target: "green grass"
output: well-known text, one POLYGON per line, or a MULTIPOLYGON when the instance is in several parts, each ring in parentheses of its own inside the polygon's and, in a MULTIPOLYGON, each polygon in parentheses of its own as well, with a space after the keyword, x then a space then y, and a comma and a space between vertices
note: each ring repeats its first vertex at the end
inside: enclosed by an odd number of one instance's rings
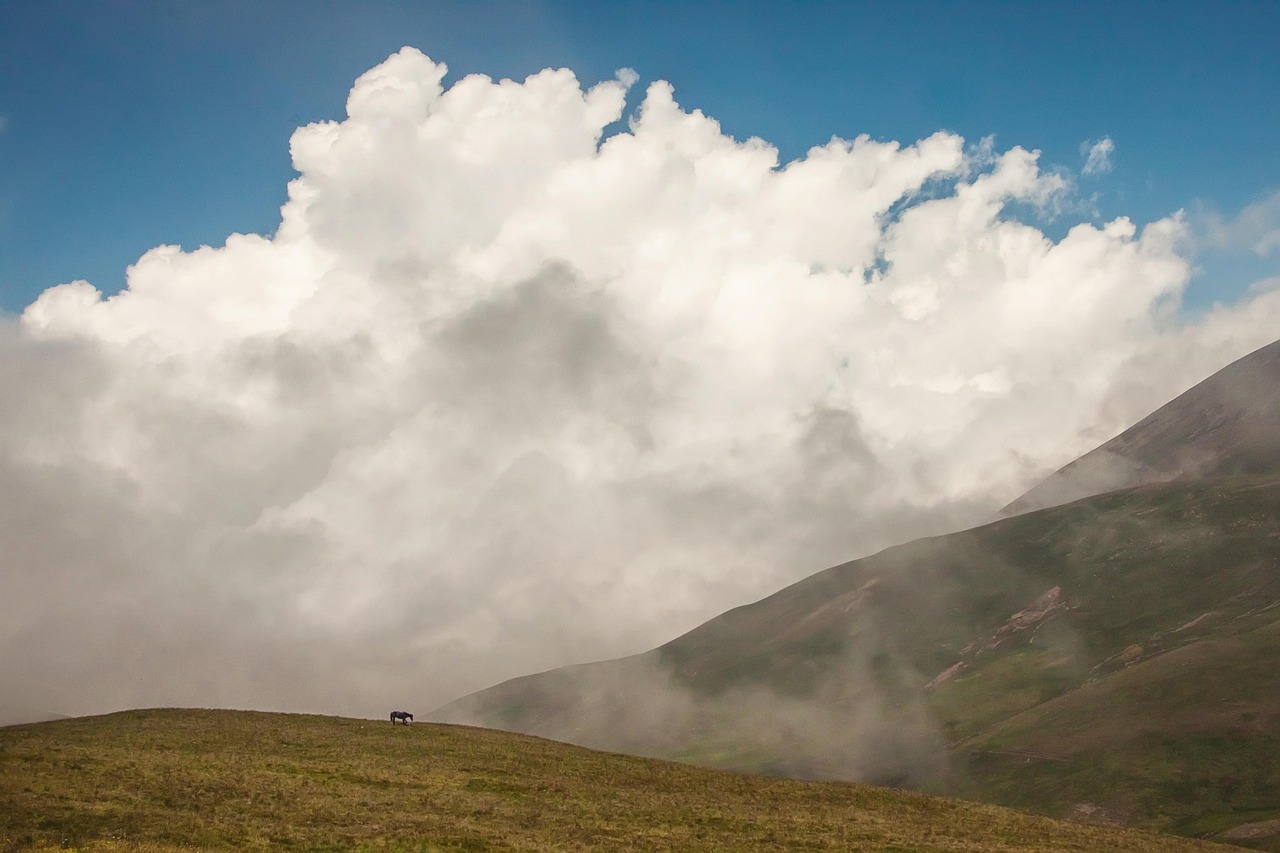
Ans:
POLYGON ((1081 681, 1086 673, 1073 656, 1064 656, 1054 648, 1037 643, 1005 652, 974 671, 960 674, 947 683, 945 690, 935 691, 931 698, 931 708, 943 725, 946 739, 953 742, 968 738, 1018 713, 1035 707, 1061 694, 1081 681))
POLYGON ((1102 803, 1142 824, 1192 835, 1204 835, 1244 823, 1280 818, 1280 673, 1274 663, 1280 656, 1280 621, 1267 621, 1277 610, 1238 620, 1232 633, 1218 629, 1213 636, 1132 665, 1008 719, 967 743, 959 756, 967 761, 974 786, 969 795, 1051 814, 1067 814, 1080 799, 1102 803), (1047 756, 1028 761, 1026 755, 1047 756))
POLYGON ((249 712, 156 709, 0 729, 0 850, 67 849, 164 853, 179 849, 412 850, 702 850, 757 849, 915 851, 1184 851, 1224 849, 1215 845, 1099 826, 1060 822, 989 806, 846 783, 810 783, 728 773, 577 748, 535 738, 464 727, 429 725, 393 727, 387 722, 249 712))

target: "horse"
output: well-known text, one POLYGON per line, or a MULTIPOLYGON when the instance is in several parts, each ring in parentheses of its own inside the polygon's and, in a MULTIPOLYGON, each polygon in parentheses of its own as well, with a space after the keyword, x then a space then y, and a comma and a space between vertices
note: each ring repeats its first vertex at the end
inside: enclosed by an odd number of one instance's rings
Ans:
POLYGON ((392 711, 390 715, 390 720, 393 725, 398 721, 402 721, 405 725, 409 725, 413 720, 413 715, 410 713, 402 711, 392 711))

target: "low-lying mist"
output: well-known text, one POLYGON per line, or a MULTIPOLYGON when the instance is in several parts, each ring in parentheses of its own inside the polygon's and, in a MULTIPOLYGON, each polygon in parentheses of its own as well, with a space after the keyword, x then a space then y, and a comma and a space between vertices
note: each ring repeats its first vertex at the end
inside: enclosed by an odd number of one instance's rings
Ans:
MULTIPOLYGON (((1280 566, 1272 547, 1280 489, 1275 473, 1135 488, 941 537, 922 539, 819 573, 758 602, 730 611, 649 653, 513 679, 439 708, 428 719, 508 729, 597 748, 792 777, 849 780, 953 792, 978 790, 993 764, 970 758, 1008 754, 999 746, 1029 727, 1042 742, 1055 743, 1054 733, 1035 730, 1035 718, 1019 716, 1066 700, 1108 714, 1147 700, 1142 664, 1195 647, 1191 658, 1198 672, 1216 667, 1253 672, 1262 662, 1239 654, 1259 641, 1236 643, 1236 635, 1271 623, 1256 621, 1280 605, 1280 566)), ((1177 715, 1192 721, 1192 736, 1203 737, 1211 720, 1221 734, 1254 717, 1268 699, 1245 686, 1234 711, 1192 687, 1184 707, 1088 732, 1065 731, 1050 762, 1145 726, 1171 744, 1188 735, 1177 715)), ((1170 669, 1162 663, 1151 670, 1157 692, 1170 669)))

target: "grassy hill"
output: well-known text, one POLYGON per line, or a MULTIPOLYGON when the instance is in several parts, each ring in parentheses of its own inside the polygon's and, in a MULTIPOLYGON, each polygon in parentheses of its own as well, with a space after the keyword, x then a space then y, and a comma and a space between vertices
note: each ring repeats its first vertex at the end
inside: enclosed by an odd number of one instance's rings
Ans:
POLYGON ((701 850, 756 849, 916 851, 1185 851, 1226 849, 1221 846, 1096 825, 1060 822, 994 807, 854 784, 805 782, 732 774, 679 764, 597 752, 534 738, 472 728, 432 725, 394 726, 378 721, 233 711, 154 710, 0 728, 0 850, 50 849, 171 851, 176 849, 557 850, 701 850))
POLYGON ((446 706, 437 715, 609 749, 678 758, 708 765, 811 778, 854 778, 963 795, 1060 816, 1092 817, 1197 835, 1228 830, 1264 850, 1280 845, 1280 644, 1280 478, 1270 474, 1143 486, 1026 514, 957 534, 921 540, 819 573, 754 604, 736 609, 645 655, 517 679, 446 706))

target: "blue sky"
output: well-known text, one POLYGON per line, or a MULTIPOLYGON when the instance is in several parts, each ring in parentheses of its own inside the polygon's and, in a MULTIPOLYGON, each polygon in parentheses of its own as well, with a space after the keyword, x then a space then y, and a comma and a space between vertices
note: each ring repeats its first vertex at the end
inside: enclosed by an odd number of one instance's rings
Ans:
MULTIPOLYGON (((232 231, 271 233, 292 172, 286 143, 295 126, 341 115, 351 81, 406 43, 449 65, 451 80, 472 72, 519 78, 547 66, 568 66, 588 85, 626 66, 640 74, 632 102, 654 78, 670 80, 683 107, 702 109, 738 139, 757 134, 778 147, 785 162, 835 135, 913 141, 942 128, 974 141, 993 134, 1000 149, 1016 145, 1041 150, 1043 166, 1081 170, 1081 143, 1106 137, 1114 141, 1113 171, 1079 181, 1102 220, 1123 214, 1145 223, 1179 209, 1229 218, 1280 189, 1280 52, 1280 3, 1169 3, 669 3, 187 2, 181 3, 0 0, 0 309, 17 313, 47 286, 84 277, 109 294, 123 286, 125 267, 156 244, 219 245, 232 231)), ((1191 311, 1233 297, 1252 281, 1276 273, 1276 260, 1243 250, 1204 250, 1186 301, 1191 311)))

